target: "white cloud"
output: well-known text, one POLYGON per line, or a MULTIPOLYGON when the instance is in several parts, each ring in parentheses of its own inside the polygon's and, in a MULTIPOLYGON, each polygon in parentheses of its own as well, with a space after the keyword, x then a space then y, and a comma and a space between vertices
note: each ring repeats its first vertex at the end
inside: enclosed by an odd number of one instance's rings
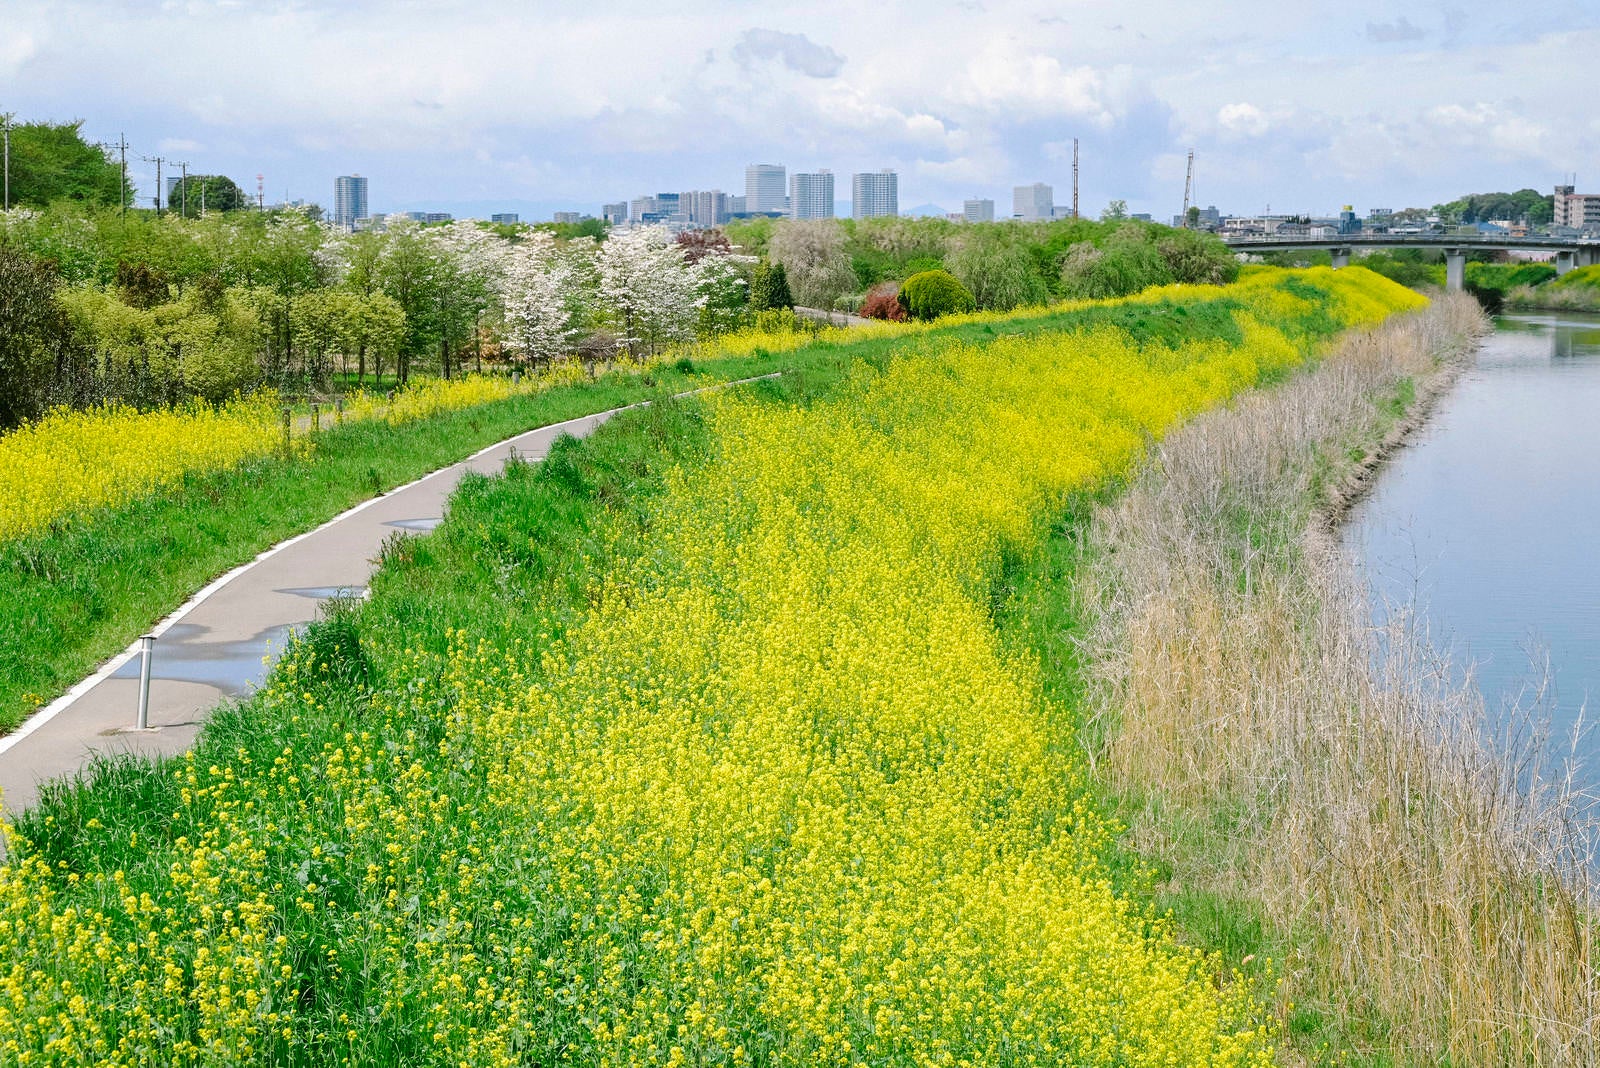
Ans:
POLYGON ((1424 30, 1378 0, 1353 0, 1339 7, 1244 0, 1209 6, 1150 0, 1108 12, 1097 0, 991 0, 981 10, 888 0, 868 14, 843 0, 816 0, 803 22, 776 8, 716 0, 671 13, 646 0, 601 5, 555 0, 535 6, 506 0, 281 0, 176 0, 136 9, 114 0, 6 0, 0 59, 6 106, 30 117, 84 117, 97 138, 125 129, 136 143, 186 153, 196 165, 320 189, 350 169, 372 175, 374 192, 419 197, 471 184, 486 195, 566 197, 592 204, 648 188, 739 187, 743 164, 757 157, 848 171, 897 165, 907 202, 1003 194, 1015 183, 1040 179, 1068 186, 1071 138, 1083 139, 1085 197, 1128 197, 1136 208, 1175 212, 1171 164, 1193 145, 1209 203, 1334 205, 1364 196, 1398 204, 1499 183, 1541 184, 1600 155, 1600 131, 1581 92, 1584 56, 1600 54, 1600 16, 1570 8, 1564 33, 1505 23, 1487 0, 1460 0, 1461 16, 1424 30))
POLYGON ((1217 113, 1217 122, 1225 132, 1240 137, 1259 137, 1266 133, 1270 126, 1267 115, 1256 105, 1246 102, 1225 104, 1217 113))

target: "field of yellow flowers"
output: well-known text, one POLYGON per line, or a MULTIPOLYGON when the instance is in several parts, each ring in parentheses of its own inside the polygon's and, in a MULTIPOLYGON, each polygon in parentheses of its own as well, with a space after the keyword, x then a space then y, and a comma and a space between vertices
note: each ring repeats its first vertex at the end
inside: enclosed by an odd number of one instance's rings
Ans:
POLYGON ((1206 324, 1169 343, 1096 322, 975 341, 928 333, 818 395, 788 396, 777 386, 643 411, 535 467, 465 484, 440 532, 393 547, 368 605, 343 608, 285 657, 264 693, 214 719, 194 754, 153 767, 116 762, 22 818, 0 885, 0 1061, 71 1064, 1266 1065, 1274 1041, 1254 991, 1187 947, 1139 901, 1074 741, 1073 711, 1046 697, 1036 663, 1000 642, 990 610, 1006 556, 1030 551, 1069 497, 1120 476, 1172 425, 1304 360, 1316 341, 1421 301, 1364 270, 1257 273, 1227 290, 1165 292, 1135 310, 1206 324))

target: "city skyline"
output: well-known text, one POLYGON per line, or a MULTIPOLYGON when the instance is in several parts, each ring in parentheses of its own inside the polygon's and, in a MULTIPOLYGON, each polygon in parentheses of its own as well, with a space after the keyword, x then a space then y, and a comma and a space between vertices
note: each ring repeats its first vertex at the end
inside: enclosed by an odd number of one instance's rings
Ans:
MULTIPOLYGON (((136 12, 79 0, 12 0, 0 54, 0 98, 25 119, 84 120, 89 137, 109 143, 125 132, 143 155, 188 159, 196 171, 230 175, 251 192, 263 173, 269 200, 324 199, 334 174, 376 175, 374 209, 435 208, 458 213, 596 211, 606 191, 717 186, 736 194, 735 177, 750 159, 824 160, 836 175, 895 168, 904 202, 956 209, 972 195, 1003 203, 1014 184, 1070 185, 1072 139, 1080 139, 1082 210, 1092 215, 1113 198, 1161 218, 1180 210, 1187 150, 1196 150, 1195 199, 1241 211, 1332 212, 1341 204, 1427 205, 1474 189, 1550 188, 1576 170, 1579 189, 1600 187, 1600 125, 1590 115, 1577 62, 1600 47, 1600 10, 1568 0, 1512 11, 1482 3, 1414 7, 1401 16, 1374 0, 1311 10, 1240 0, 1216 9, 1145 3, 1108 13, 1089 3, 1051 8, 1004 0, 934 11, 892 3, 881 12, 896 34, 865 44, 845 6, 822 2, 802 25, 779 14, 711 2, 688 15, 625 2, 618 10, 424 0, 370 19, 371 3, 324 0, 236 5, 207 1, 136 12), (520 61, 538 41, 539 63, 520 61)), ((153 191, 154 165, 134 159, 131 172, 146 196, 153 191)))

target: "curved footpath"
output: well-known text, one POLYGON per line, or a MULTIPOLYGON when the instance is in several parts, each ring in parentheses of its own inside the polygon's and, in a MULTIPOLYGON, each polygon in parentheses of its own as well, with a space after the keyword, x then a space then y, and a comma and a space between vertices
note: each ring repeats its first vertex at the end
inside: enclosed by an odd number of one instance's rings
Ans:
MULTIPOLYGON (((353 507, 314 530, 286 540, 210 584, 155 626, 147 731, 134 731, 139 691, 141 643, 137 638, 129 647, 0 741, 0 798, 6 812, 22 811, 37 801, 41 782, 82 769, 96 753, 179 754, 190 748, 208 711, 221 701, 243 695, 264 679, 291 631, 315 621, 321 601, 337 595, 362 595, 383 543, 398 531, 426 532, 441 523, 449 495, 466 473, 497 474, 513 454, 524 460, 541 461, 559 436, 585 437, 615 415, 650 403, 642 402, 528 431, 490 446, 457 463, 353 507)), ((775 377, 777 373, 677 394, 683 396, 775 377)))

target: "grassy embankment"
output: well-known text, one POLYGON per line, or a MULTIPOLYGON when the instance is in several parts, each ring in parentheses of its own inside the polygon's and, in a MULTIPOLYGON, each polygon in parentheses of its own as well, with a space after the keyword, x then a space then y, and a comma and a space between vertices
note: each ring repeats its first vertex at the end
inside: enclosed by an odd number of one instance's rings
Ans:
POLYGON ((1542 284, 1518 286, 1509 290, 1506 297, 1506 305, 1510 308, 1600 312, 1600 265, 1576 269, 1542 284))
POLYGON ((1029 558, 1065 501, 1113 483, 1168 426, 1262 380, 1283 376, 1331 333, 1415 302, 1370 273, 1257 278, 1232 290, 1170 294, 1054 316, 1057 332, 983 340, 927 334, 728 396, 642 410, 501 479, 469 479, 433 536, 395 541, 366 604, 346 606, 283 659, 266 691, 213 717, 189 758, 101 765, 87 785, 55 788, 22 820, 0 893, 0 1035, 51 1060, 355 1063, 902 1063, 1260 1064, 1270 1052, 1250 986, 1172 939, 1168 925, 1124 893, 1142 878, 1122 864, 1088 774, 1074 710, 1051 698, 1034 659, 1009 652, 994 629, 1009 563, 1029 558), (1121 315, 1134 335, 1104 326, 1121 315))
POLYGON ((1593 906, 1579 810, 1556 789, 1525 795, 1516 782, 1537 755, 1494 752, 1481 733, 1481 710, 1469 694, 1452 690, 1409 635, 1388 634, 1381 659, 1364 627, 1365 601, 1324 526, 1387 437, 1480 329, 1477 309, 1462 297, 1441 297, 1430 312, 1352 339, 1313 372, 1199 419, 1167 438, 1128 492, 1098 507, 1087 504, 1033 564, 1017 572, 1012 631, 1066 691, 1088 682, 1083 729, 1103 784, 1116 795, 1134 847, 1157 868, 1159 900, 1186 936, 1248 972, 1274 960, 1289 1057, 1375 1065, 1575 1064, 1596 1062, 1593 906), (1062 596, 1069 576, 1081 587, 1081 603, 1062 596))
MULTIPOLYGON (((1144 338, 1174 339, 1187 330, 1234 332, 1231 302, 1142 302, 1025 311, 1008 316, 979 314, 940 327, 876 325, 857 332, 827 331, 820 336, 753 333, 720 338, 701 346, 690 363, 663 362, 645 374, 621 370, 581 384, 561 385, 460 410, 431 410, 427 383, 401 396, 404 420, 356 419, 317 435, 315 448, 289 459, 271 453, 276 434, 267 415, 264 443, 235 442, 228 466, 184 471, 174 461, 167 484, 153 484, 148 471, 96 470, 96 492, 111 494, 129 484, 151 485, 146 493, 96 508, 57 508, 70 489, 47 477, 49 514, 36 523, 8 515, 0 535, 0 734, 12 729, 37 707, 53 699, 212 579, 283 539, 311 528, 351 506, 521 431, 649 398, 782 369, 829 368, 836 374, 853 359, 878 359, 908 339, 923 336, 978 341, 1011 334, 1110 323, 1144 338)), ((25 485, 1 499, 37 497, 37 485, 25 485)), ((197 454, 225 453, 208 442, 197 454)), ((0 477, 28 479, 20 467, 0 477)), ((374 405, 353 404, 352 417, 374 405)), ((144 452, 159 454, 159 441, 144 452)), ((227 432, 246 439, 237 426, 227 432)))

